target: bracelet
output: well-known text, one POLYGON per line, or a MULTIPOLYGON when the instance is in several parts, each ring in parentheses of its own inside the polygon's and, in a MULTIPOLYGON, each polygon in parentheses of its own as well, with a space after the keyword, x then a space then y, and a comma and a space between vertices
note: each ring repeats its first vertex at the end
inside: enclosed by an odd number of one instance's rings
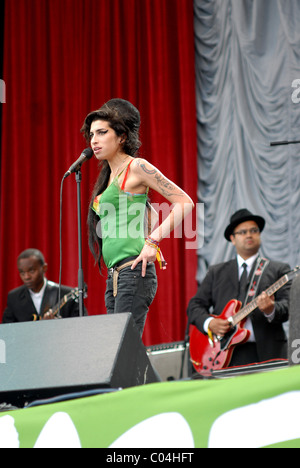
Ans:
POLYGON ((151 247, 157 250, 158 252, 159 248, 156 244, 154 244, 152 243, 146 239, 145 242, 146 245, 151 247))
POLYGON ((159 248, 159 242, 155 240, 148 236, 145 240, 145 243, 149 246, 155 248, 157 251, 159 248))
POLYGON ((148 240, 152 243, 157 245, 158 247, 160 242, 154 239, 149 236, 148 236, 146 240, 148 240))
POLYGON ((145 240, 145 244, 151 247, 156 249, 157 253, 156 255, 156 259, 157 259, 161 269, 166 269, 166 266, 167 264, 160 249, 159 245, 159 241, 157 241, 148 236, 145 240))

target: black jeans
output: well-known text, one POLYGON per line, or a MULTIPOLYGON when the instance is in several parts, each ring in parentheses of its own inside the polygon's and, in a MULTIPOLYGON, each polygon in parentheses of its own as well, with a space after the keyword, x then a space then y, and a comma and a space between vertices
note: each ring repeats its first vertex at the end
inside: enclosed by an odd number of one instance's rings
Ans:
POLYGON ((142 277, 141 273, 142 269, 142 263, 140 262, 133 271, 130 266, 125 268, 119 272, 117 294, 115 298, 113 295, 113 278, 111 273, 108 274, 106 291, 105 294, 105 302, 108 315, 109 314, 130 312, 138 329, 141 337, 142 336, 147 315, 150 306, 155 296, 157 289, 157 280, 155 264, 147 264, 146 276, 142 277))

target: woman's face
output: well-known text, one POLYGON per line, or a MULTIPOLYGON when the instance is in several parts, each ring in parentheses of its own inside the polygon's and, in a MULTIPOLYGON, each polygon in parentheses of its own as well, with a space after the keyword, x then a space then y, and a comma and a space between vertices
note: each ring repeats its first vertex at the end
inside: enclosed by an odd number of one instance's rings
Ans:
POLYGON ((95 155, 98 160, 110 160, 114 158, 118 153, 122 152, 122 137, 118 137, 114 130, 110 127, 109 122, 101 120, 97 120, 92 122, 90 130, 90 141, 91 147, 95 155))

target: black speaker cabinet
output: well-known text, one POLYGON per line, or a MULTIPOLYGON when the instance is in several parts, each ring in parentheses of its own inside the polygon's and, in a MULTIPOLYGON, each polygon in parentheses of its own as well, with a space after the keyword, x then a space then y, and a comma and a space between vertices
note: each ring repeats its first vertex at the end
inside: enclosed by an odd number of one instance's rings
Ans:
POLYGON ((158 380, 150 362, 145 349, 130 313, 123 314, 91 316, 48 321, 32 322, 0 325, 0 403, 6 403, 13 404, 19 407, 28 402, 42 398, 48 398, 63 394, 102 388, 125 388, 154 382, 158 380))

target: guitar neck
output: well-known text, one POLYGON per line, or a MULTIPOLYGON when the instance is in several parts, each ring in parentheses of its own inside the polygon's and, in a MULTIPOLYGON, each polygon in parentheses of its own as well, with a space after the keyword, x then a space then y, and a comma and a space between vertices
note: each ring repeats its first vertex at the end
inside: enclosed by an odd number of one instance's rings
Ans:
MULTIPOLYGON (((257 307, 257 298, 256 298, 248 304, 243 308, 235 315, 232 318, 232 326, 236 325, 243 320, 253 312, 257 307)), ((270 297, 282 287, 289 281, 289 279, 288 275, 285 275, 282 277, 264 292, 270 297)))
POLYGON ((72 294, 72 292, 71 292, 67 294, 61 299, 60 303, 55 305, 52 309, 52 315, 57 315, 58 313, 61 309, 68 301, 72 294))

